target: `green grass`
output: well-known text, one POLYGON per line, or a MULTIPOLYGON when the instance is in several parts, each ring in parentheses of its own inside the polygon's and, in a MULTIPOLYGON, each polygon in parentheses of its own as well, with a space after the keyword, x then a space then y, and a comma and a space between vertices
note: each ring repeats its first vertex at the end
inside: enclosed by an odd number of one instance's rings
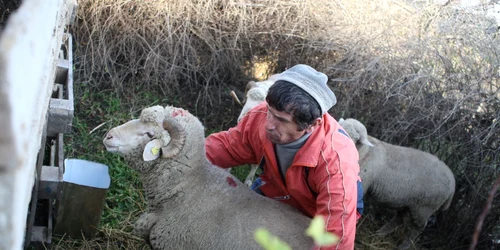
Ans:
POLYGON ((231 169, 231 174, 233 175, 243 182, 248 174, 251 168, 251 166, 249 165, 244 165, 236 167, 235 167, 231 169))

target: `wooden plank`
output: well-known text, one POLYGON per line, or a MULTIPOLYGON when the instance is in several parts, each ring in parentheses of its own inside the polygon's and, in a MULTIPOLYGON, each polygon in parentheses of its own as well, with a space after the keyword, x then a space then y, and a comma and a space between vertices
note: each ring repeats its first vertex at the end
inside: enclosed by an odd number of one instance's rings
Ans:
POLYGON ((0 118, 0 182, 0 249, 21 249, 23 245, 28 207, 34 182, 35 169, 37 154, 41 146, 41 138, 55 76, 56 65, 64 31, 70 17, 75 4, 75 0, 24 0, 21 5, 9 18, 0 38, 0 118))

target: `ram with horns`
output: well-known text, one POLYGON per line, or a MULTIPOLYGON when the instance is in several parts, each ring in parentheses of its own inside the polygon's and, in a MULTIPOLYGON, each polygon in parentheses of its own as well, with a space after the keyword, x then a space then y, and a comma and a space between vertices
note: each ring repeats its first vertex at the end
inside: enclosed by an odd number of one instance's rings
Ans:
POLYGON ((117 153, 125 159, 131 168, 139 171, 147 203, 147 211, 141 215, 134 226, 134 233, 150 242, 153 249, 262 249, 253 239, 253 234, 257 228, 265 228, 286 242, 294 249, 310 249, 314 243, 304 233, 311 220, 292 207, 257 194, 225 170, 212 165, 205 156, 204 129, 200 121, 186 110, 169 106, 165 107, 153 106, 143 110, 139 119, 133 120, 112 129, 105 136, 103 142, 109 152, 117 153))

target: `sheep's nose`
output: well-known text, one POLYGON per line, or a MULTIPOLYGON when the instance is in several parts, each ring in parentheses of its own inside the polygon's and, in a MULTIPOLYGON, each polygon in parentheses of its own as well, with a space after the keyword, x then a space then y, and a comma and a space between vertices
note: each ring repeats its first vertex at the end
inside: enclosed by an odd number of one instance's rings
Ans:
POLYGON ((112 135, 108 133, 105 138, 107 140, 109 140, 113 138, 113 136, 112 135))

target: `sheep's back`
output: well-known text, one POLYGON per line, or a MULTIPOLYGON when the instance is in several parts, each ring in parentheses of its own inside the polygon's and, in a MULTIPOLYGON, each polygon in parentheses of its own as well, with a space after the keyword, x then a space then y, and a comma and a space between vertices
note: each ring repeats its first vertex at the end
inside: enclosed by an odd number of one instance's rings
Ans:
MULTIPOLYGON (((212 210, 220 215, 217 220, 220 224, 222 228, 234 228, 235 226, 246 233, 241 233, 227 232, 234 239, 238 239, 240 242, 249 241, 254 245, 253 234, 257 228, 265 228, 292 246, 292 249, 309 249, 313 244, 312 240, 304 234, 310 222, 310 219, 291 206, 285 204, 260 195, 253 191, 229 173, 218 168, 211 171, 213 179, 217 182, 220 189, 209 196, 216 196, 216 205, 212 210), (228 181, 230 177, 234 182, 228 181), (251 233, 249 238, 247 233, 251 233)), ((243 245, 239 244, 240 248, 243 245)))
POLYGON ((384 203, 392 203, 395 207, 413 204, 439 206, 454 193, 455 185, 455 181, 452 173, 446 164, 433 155, 416 149, 389 144, 372 137, 369 137, 370 141, 374 144, 374 147, 364 146, 366 151, 360 150, 361 179, 371 184, 368 188, 370 193, 375 196, 378 201, 384 203))
POLYGON ((213 166, 203 166, 199 172, 184 177, 184 196, 181 201, 169 205, 164 212, 164 220, 160 221, 153 229, 151 235, 161 235, 162 239, 155 243, 160 249, 168 243, 168 249, 262 249, 254 240, 253 234, 257 228, 265 228, 289 244, 294 249, 309 249, 313 244, 312 240, 304 234, 311 220, 290 206, 270 199, 260 195, 251 190, 234 176, 220 168, 213 166))

